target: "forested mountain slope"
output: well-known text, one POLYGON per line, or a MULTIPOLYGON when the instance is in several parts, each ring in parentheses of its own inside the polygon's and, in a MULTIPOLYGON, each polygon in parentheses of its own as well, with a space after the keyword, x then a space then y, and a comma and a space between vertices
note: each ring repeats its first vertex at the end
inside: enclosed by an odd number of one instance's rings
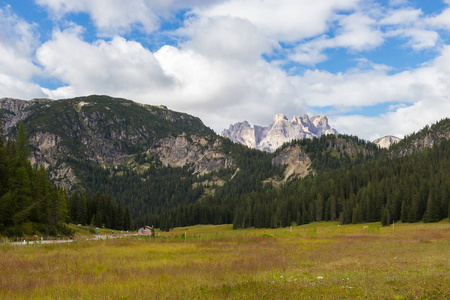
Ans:
MULTIPOLYGON (((387 150, 353 136, 341 135, 324 135, 319 138, 296 140, 284 145, 273 154, 248 148, 217 135, 197 118, 186 114, 171 111, 164 107, 141 105, 128 100, 101 96, 90 96, 64 100, 53 101, 44 99, 28 101, 0 99, 0 113, 7 136, 11 139, 16 135, 19 121, 24 123, 31 145, 31 163, 45 166, 53 182, 64 188, 70 196, 79 190, 93 196, 99 192, 107 199, 109 194, 114 203, 123 203, 135 225, 154 225, 165 230, 175 227, 203 223, 233 223, 235 228, 288 226, 294 222, 298 224, 326 220, 338 220, 342 223, 381 221, 387 223, 398 220, 413 222, 420 220, 435 221, 448 216, 449 175, 449 119, 445 120, 414 134, 387 150)), ((120 228, 126 221, 102 217, 95 220, 93 211, 104 211, 106 206, 113 207, 109 200, 92 200, 96 196, 69 197, 69 209, 80 223, 115 224, 120 228)))
MULTIPOLYGON (((297 176, 292 176, 288 182, 282 184, 275 188, 272 181, 268 181, 264 186, 259 183, 262 168, 253 165, 248 173, 239 178, 234 179, 228 184, 218 189, 215 194, 188 205, 181 205, 160 215, 159 224, 164 229, 201 223, 233 222, 235 228, 288 226, 294 221, 299 224, 308 223, 316 220, 312 202, 318 195, 319 187, 312 188, 308 185, 301 186, 310 182, 322 182, 321 175, 348 167, 355 167, 374 160, 386 153, 375 145, 352 136, 340 135, 325 135, 318 138, 293 141, 285 145, 271 156, 259 151, 253 153, 264 156, 259 159, 266 157, 268 169, 272 159, 272 168, 277 165, 287 166, 279 162, 299 163, 298 158, 302 158, 310 162, 306 171, 309 175, 305 178, 299 180, 297 176), (297 146, 302 148, 302 155, 298 156, 297 146), (290 201, 294 200, 298 202, 295 207, 290 201), (302 197, 300 193, 307 193, 308 197, 302 197), (299 184, 299 190, 291 188, 299 184)), ((331 218, 335 219, 339 212, 337 207, 331 218)), ((243 157, 250 161, 250 153, 244 153, 243 157)), ((278 169, 277 176, 283 178, 288 167, 282 175, 278 169)), ((330 219, 329 217, 316 219, 321 220, 330 219)), ((324 185, 331 184, 326 179, 324 185)))
POLYGON ((76 169, 62 160, 69 158, 78 160, 95 162, 100 165, 117 165, 130 160, 133 155, 145 152, 156 142, 160 139, 183 134, 190 135, 214 135, 213 131, 204 125, 198 118, 169 110, 163 107, 141 105, 128 100, 96 95, 56 101, 46 99, 27 101, 8 99, 0 99, 0 116, 8 137, 14 137, 19 122, 23 120, 32 148, 32 164, 43 164, 46 168, 51 166, 50 174, 53 181, 69 190, 80 180, 76 169))
POLYGON ((347 163, 336 169, 319 172, 317 176, 289 182, 285 187, 256 194, 247 194, 236 206, 233 223, 235 228, 250 227, 271 227, 288 226, 293 222, 300 224, 325 220, 339 220, 341 224, 381 221, 384 225, 394 221, 411 222, 423 221, 434 222, 449 217, 450 173, 450 142, 448 138, 450 131, 450 119, 445 119, 410 136, 387 151, 382 151, 375 158, 357 164, 347 163))
POLYGON ((93 194, 100 192, 108 194, 128 207, 136 225, 150 224, 163 211, 181 204, 192 203, 205 196, 214 193, 217 188, 224 185, 234 177, 238 183, 236 193, 260 190, 265 179, 272 176, 283 167, 272 168, 270 156, 259 151, 249 150, 241 145, 236 145, 228 140, 217 135, 197 118, 186 114, 171 111, 164 107, 141 105, 125 99, 117 99, 106 96, 91 96, 55 101, 44 99, 28 101, 9 99, 0 100, 0 115, 8 137, 13 140, 19 121, 24 123, 31 146, 31 162, 36 165, 42 164, 46 167, 52 181, 61 186, 70 194, 77 190, 93 194), (259 171, 256 181, 250 174, 256 167, 259 171), (247 182, 247 178, 252 178, 252 183, 247 182))
POLYGON ((389 152, 391 156, 404 156, 413 153, 421 151, 427 148, 431 148, 435 144, 439 144, 442 140, 446 140, 450 138, 450 119, 446 118, 430 126, 426 126, 421 130, 419 132, 410 134, 392 146, 389 152))

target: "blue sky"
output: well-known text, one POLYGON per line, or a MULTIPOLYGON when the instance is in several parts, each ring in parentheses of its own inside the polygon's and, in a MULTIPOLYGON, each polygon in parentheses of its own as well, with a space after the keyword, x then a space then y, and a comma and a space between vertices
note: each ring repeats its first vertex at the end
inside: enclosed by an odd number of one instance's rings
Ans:
POLYGON ((0 97, 27 99, 42 97, 60 99, 93 94, 103 94, 130 99, 141 103, 166 105, 171 109, 194 114, 219 133, 233 123, 246 120, 253 124, 268 125, 276 113, 283 113, 290 119, 295 115, 326 113, 332 127, 343 133, 354 134, 369 140, 389 134, 401 137, 450 115, 450 0, 209 0, 136 0, 132 1, 114 0, 18 0, 12 1, 0 0, 0 97))

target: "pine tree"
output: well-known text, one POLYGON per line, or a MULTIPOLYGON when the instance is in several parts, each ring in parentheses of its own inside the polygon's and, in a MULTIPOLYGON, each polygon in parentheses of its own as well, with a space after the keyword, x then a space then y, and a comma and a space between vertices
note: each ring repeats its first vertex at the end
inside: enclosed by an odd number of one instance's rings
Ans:
POLYGON ((124 230, 131 230, 132 228, 132 224, 128 207, 126 207, 124 212, 123 223, 124 230))
POLYGON ((423 219, 425 223, 426 222, 436 222, 440 221, 440 204, 438 200, 435 196, 435 193, 430 193, 427 203, 427 209, 423 219))
POLYGON ((383 212, 381 220, 382 225, 385 226, 390 224, 391 222, 391 217, 389 209, 386 207, 383 212))
POLYGON ((16 164, 19 166, 26 167, 29 165, 28 160, 29 155, 30 157, 30 153, 28 149, 28 140, 23 122, 20 122, 19 125, 17 133, 15 145, 16 151, 16 164))
POLYGON ((401 212, 401 221, 402 223, 406 223, 408 219, 407 207, 406 202, 405 200, 402 201, 401 212))
POLYGON ((330 220, 334 221, 336 219, 337 215, 337 206, 336 199, 334 195, 331 195, 329 199, 330 205, 330 220))
MULTIPOLYGON (((6 148, 5 149, 4 135, 1 117, 0 119, 0 198, 6 193, 9 187, 8 183, 8 179, 10 175, 10 171, 8 167, 8 160, 6 148)), ((0 222, 1 224, 1 219, 0 222)))
POLYGON ((31 218, 36 222, 48 224, 49 222, 49 210, 51 205, 50 200, 51 184, 47 177, 47 174, 43 166, 40 166, 35 177, 34 190, 33 201, 33 205, 34 205, 31 218))

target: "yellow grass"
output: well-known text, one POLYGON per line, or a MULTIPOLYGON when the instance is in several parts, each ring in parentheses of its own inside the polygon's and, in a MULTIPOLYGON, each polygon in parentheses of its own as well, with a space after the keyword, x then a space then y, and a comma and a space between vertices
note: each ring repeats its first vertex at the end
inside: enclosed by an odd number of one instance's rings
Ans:
POLYGON ((16 247, 4 245, 0 248, 0 299, 68 299, 118 299, 122 298, 141 299, 410 299, 450 299, 450 225, 445 222, 434 224, 396 224, 394 228, 371 224, 338 226, 334 223, 318 223, 295 227, 275 230, 247 230, 231 231, 231 225, 179 228, 169 233, 162 233, 156 238, 140 237, 94 241, 79 241, 71 244, 24 246, 16 247))

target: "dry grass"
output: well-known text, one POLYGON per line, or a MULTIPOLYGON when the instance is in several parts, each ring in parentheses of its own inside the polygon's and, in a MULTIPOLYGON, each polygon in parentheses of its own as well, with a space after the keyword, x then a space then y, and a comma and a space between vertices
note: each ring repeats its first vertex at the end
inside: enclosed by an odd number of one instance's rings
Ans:
POLYGON ((296 227, 292 229, 232 231, 229 226, 200 226, 180 229, 158 238, 129 238, 101 241, 78 242, 71 244, 27 246, 18 247, 2 246, 0 250, 0 299, 32 298, 39 299, 53 298, 100 299, 122 298, 141 299, 360 299, 450 299, 450 227, 449 223, 396 225, 395 230, 389 227, 383 228, 376 224, 339 226, 334 223, 322 223, 296 227))

